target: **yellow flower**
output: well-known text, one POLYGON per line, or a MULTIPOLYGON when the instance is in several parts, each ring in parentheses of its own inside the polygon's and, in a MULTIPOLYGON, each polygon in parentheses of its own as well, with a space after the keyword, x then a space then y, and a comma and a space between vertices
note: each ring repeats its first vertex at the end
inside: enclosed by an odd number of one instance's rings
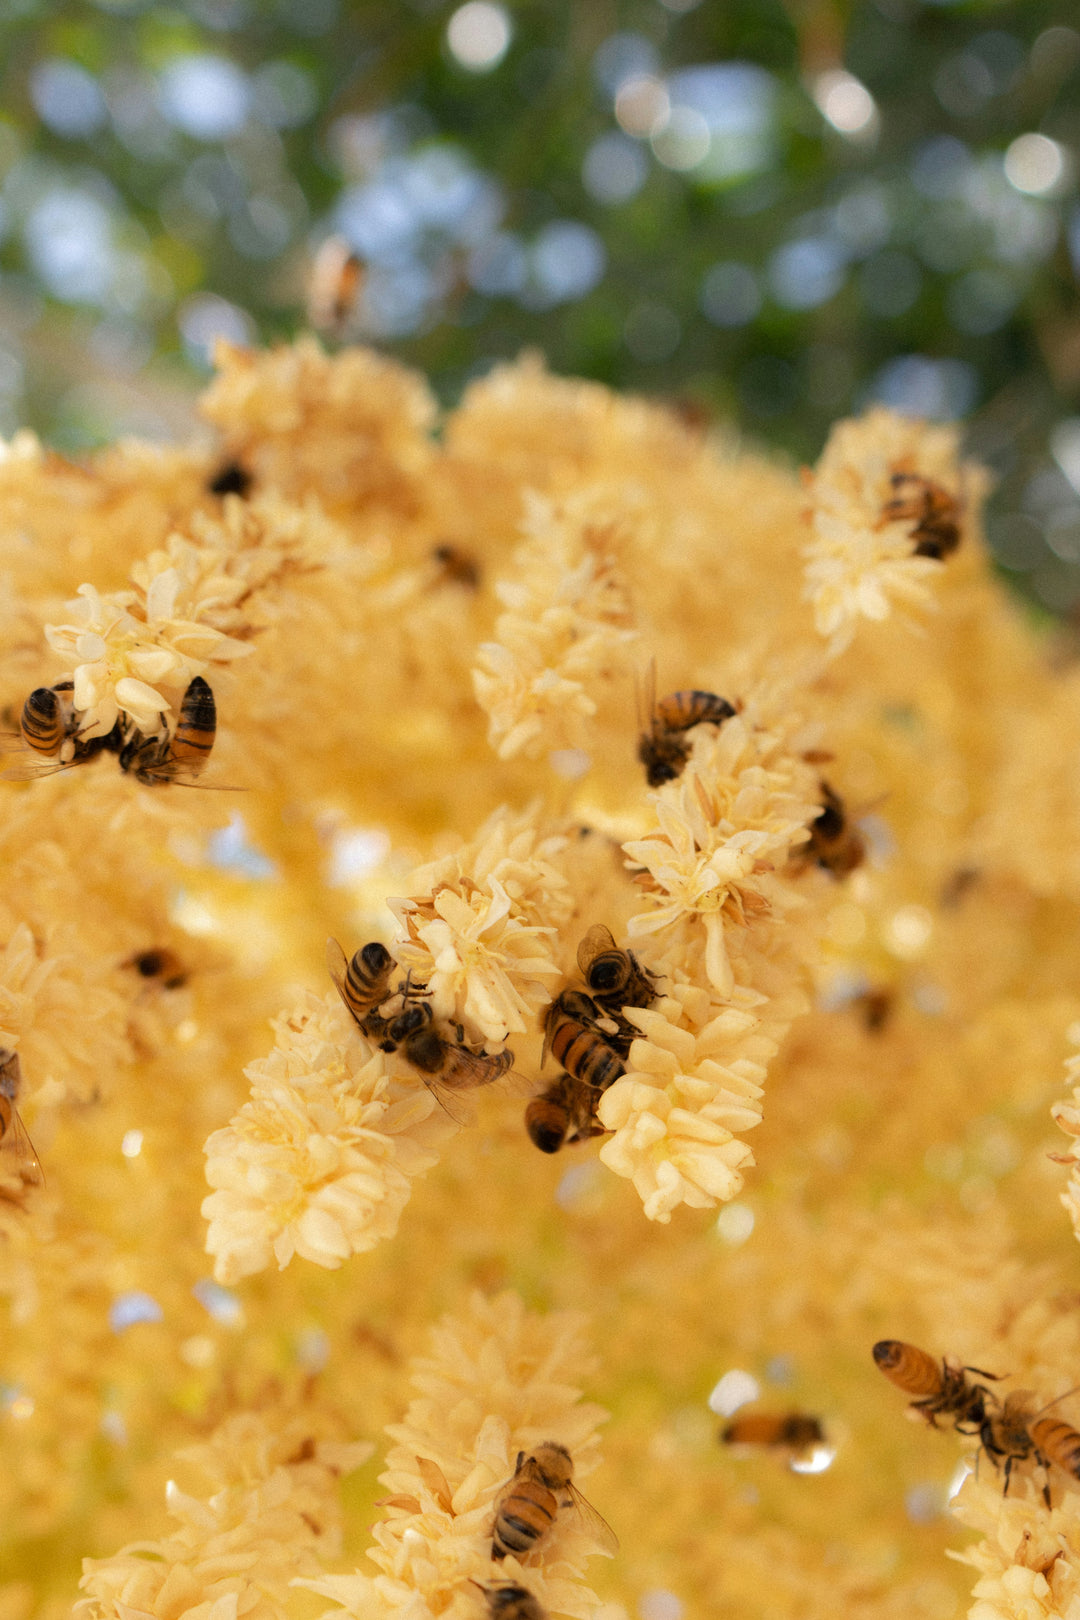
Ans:
POLYGON ((645 891, 651 908, 630 918, 629 932, 637 937, 689 922, 705 930, 705 968, 710 982, 721 995, 728 995, 734 985, 724 930, 772 913, 782 915, 801 903, 791 887, 775 876, 797 844, 805 840, 807 823, 821 811, 811 798, 813 775, 802 763, 784 754, 778 737, 752 727, 743 716, 736 716, 719 729, 703 726, 695 732, 692 755, 680 778, 649 795, 655 811, 657 827, 622 846, 645 891))
POLYGON ((909 471, 931 480, 950 495, 958 495, 960 484, 954 428, 933 427, 878 407, 860 418, 842 422, 833 428, 812 479, 809 518, 813 536, 806 548, 806 595, 812 604, 816 629, 829 640, 834 655, 849 644, 860 617, 880 622, 889 616, 894 601, 925 608, 932 601, 928 585, 943 565, 932 557, 915 555, 911 518, 888 517, 885 510, 896 493, 892 474, 909 471))
POLYGON ((206 1177, 214 1189, 201 1206, 209 1225, 205 1247, 215 1259, 215 1278, 225 1285, 267 1268, 273 1258, 282 1270, 295 1255, 331 1270, 395 1233, 414 1178, 437 1162, 436 1147, 458 1128, 403 1060, 375 1050, 358 1032, 334 993, 322 999, 309 995, 276 1024, 278 1044, 270 1056, 247 1067, 253 1095, 226 1128, 214 1132, 206 1143, 206 1177))
POLYGON ((469 1038, 500 1047, 510 1034, 528 1031, 538 1009, 551 1000, 551 983, 561 972, 554 959, 554 931, 568 913, 570 901, 568 885, 553 863, 566 840, 560 835, 541 835, 537 810, 514 814, 501 808, 483 825, 470 844, 413 874, 414 896, 387 901, 402 926, 403 936, 393 947, 394 953, 429 991, 433 1013, 441 1020, 464 1025, 469 1038))
POLYGON ((444 1317, 433 1332, 433 1355, 413 1361, 411 1382, 418 1392, 402 1420, 387 1430, 395 1442, 380 1480, 390 1494, 385 1515, 374 1527, 375 1546, 367 1554, 383 1573, 375 1578, 358 1572, 296 1582, 340 1604, 322 1620, 341 1620, 341 1612, 368 1620, 397 1615, 410 1620, 434 1620, 441 1615, 476 1615, 478 1601, 473 1582, 520 1579, 543 1606, 564 1615, 590 1617, 599 1601, 581 1579, 585 1558, 603 1549, 573 1511, 561 1511, 522 1567, 512 1555, 506 1558, 495 1577, 490 1555, 497 1498, 514 1474, 516 1456, 554 1439, 572 1453, 575 1483, 597 1464, 597 1426, 607 1416, 599 1406, 581 1402, 577 1383, 587 1369, 577 1318, 566 1312, 543 1316, 526 1311, 519 1297, 508 1292, 489 1300, 474 1294, 461 1315, 444 1317))

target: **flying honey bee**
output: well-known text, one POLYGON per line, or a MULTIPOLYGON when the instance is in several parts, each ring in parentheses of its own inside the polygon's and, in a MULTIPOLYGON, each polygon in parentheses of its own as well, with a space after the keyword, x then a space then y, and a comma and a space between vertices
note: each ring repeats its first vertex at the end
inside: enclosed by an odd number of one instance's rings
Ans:
POLYGON ((727 1424, 720 1435, 722 1442, 729 1445, 752 1445, 796 1451, 804 1451, 824 1442, 824 1433, 819 1418, 795 1411, 784 1415, 761 1413, 744 1415, 727 1424))
MULTIPOLYGON (((1009 1393, 1000 1411, 987 1413, 979 1427, 981 1446, 996 1468, 1004 1461, 1004 1492, 1007 1496, 1013 1465, 1030 1457, 1046 1471, 1052 1462, 1075 1479, 1080 1479, 1080 1433, 1062 1420, 1042 1417, 1042 1413, 1075 1391, 1071 1390, 1032 1413, 1033 1392, 1020 1390, 1009 1393)), ((1044 1478, 1043 1495, 1048 1509, 1051 1504, 1049 1480, 1044 1478)))
POLYGON ((565 1145, 605 1134, 607 1129, 597 1120, 595 1109, 602 1091, 565 1072, 542 1093, 531 1100, 526 1107, 524 1117, 527 1132, 536 1147, 548 1154, 556 1153, 565 1145))
POLYGON ((402 1010, 388 1022, 381 1046, 386 1051, 401 1049, 402 1055, 420 1074, 425 1083, 452 1118, 463 1123, 463 1115, 454 1102, 454 1093, 476 1089, 496 1081, 509 1070, 515 1059, 510 1049, 494 1055, 475 1052, 464 1043, 462 1030, 458 1027, 456 1043, 449 1041, 436 1028, 430 1004, 416 999, 422 992, 411 990, 406 980, 402 1010))
POLYGON ((610 930, 599 924, 589 929, 578 948, 577 963, 595 1003, 622 1024, 618 1037, 612 1037, 612 1043, 621 1049, 622 1039, 626 1040, 626 1049, 639 1032, 619 1017, 626 1006, 646 1007, 656 998, 655 977, 642 967, 631 951, 618 949, 610 930))
POLYGON ((326 945, 326 964, 331 977, 344 1004, 363 1033, 378 1041, 387 1030, 387 1021, 378 1017, 377 1008, 390 994, 390 980, 397 963, 388 950, 379 942, 371 941, 356 951, 348 963, 341 947, 335 939, 329 938, 326 945))
POLYGON ((598 1091, 604 1090, 625 1072, 625 1065, 620 1055, 596 1027, 603 1014, 591 996, 573 990, 562 992, 549 1006, 544 1024, 545 1036, 542 1064, 549 1050, 561 1065, 575 1079, 598 1091))
POLYGON ((548 1620, 547 1612, 528 1589, 516 1583, 491 1584, 483 1585, 474 1582, 485 1596, 490 1620, 548 1620))
POLYGON ((862 836, 849 820, 843 802, 822 778, 819 785, 823 800, 823 809, 809 825, 810 837, 804 851, 814 862, 837 878, 845 876, 863 863, 866 853, 866 846, 862 836))
POLYGON ((893 1011, 894 997, 891 991, 881 987, 868 989, 854 998, 854 1004, 861 1012, 865 1029, 869 1034, 880 1034, 888 1023, 893 1011))
POLYGON ((997 1382, 1000 1376, 972 1366, 964 1366, 946 1356, 939 1361, 918 1347, 902 1341, 884 1340, 873 1345, 874 1360, 886 1377, 907 1394, 912 1396, 911 1409, 921 1413, 932 1427, 937 1427, 937 1416, 951 1417, 958 1432, 978 1433, 986 1419, 986 1401, 997 1403, 997 1395, 982 1384, 970 1384, 965 1374, 971 1373, 997 1382))
POLYGON ((914 555, 942 560, 956 550, 960 542, 960 504, 957 498, 939 484, 912 471, 898 470, 891 474, 890 485, 895 494, 882 507, 882 518, 887 521, 912 520, 915 526, 910 530, 910 538, 916 542, 914 555))
POLYGON ((162 987, 169 990, 183 987, 187 981, 187 971, 177 954, 167 947, 149 949, 135 954, 121 965, 133 969, 144 978, 160 980, 162 987))
POLYGON ((440 575, 443 582, 455 584, 471 591, 476 591, 479 587, 481 578, 479 565, 474 557, 454 544, 446 542, 435 545, 432 551, 432 558, 439 565, 440 575))
POLYGON ((44 1177, 37 1157, 16 1105, 21 1086, 21 1067, 18 1052, 5 1048, 0 1050, 0 1172, 5 1168, 13 1169, 23 1184, 23 1189, 44 1184, 44 1177))
POLYGON ((252 474, 238 461, 231 460, 226 462, 208 482, 207 487, 209 493, 222 497, 228 494, 237 495, 244 500, 250 492, 253 482, 252 474))
POLYGON ((330 236, 320 245, 312 264, 308 284, 307 313, 312 327, 340 339, 354 323, 366 279, 366 268, 363 261, 340 236, 330 236))
POLYGON ((619 1543, 608 1525, 572 1483, 573 1463, 569 1451, 558 1442, 547 1441, 530 1453, 518 1452, 514 1475, 499 1500, 493 1529, 492 1558, 499 1562, 510 1553, 519 1558, 531 1551, 550 1529, 560 1511, 574 1509, 582 1529, 600 1543, 605 1552, 614 1553, 619 1543))
POLYGON ((655 665, 651 663, 646 679, 639 724, 638 758, 645 767, 648 786, 656 787, 681 775, 689 754, 688 732, 700 724, 708 722, 719 727, 737 711, 728 701, 708 692, 697 690, 677 691, 657 701, 655 697, 655 665))
POLYGON ((27 698, 20 714, 20 734, 22 742, 36 758, 31 766, 4 771, 5 779, 17 780, 52 774, 86 762, 104 751, 119 752, 123 744, 123 733, 119 720, 107 735, 86 739, 79 735, 79 719, 73 704, 74 682, 65 679, 51 687, 36 688, 27 698))
POLYGON ((151 785, 180 782, 184 785, 192 785, 207 763, 216 735, 216 706, 212 689, 202 677, 196 675, 189 684, 184 694, 175 731, 171 736, 167 732, 159 736, 146 737, 136 729, 124 743, 119 760, 121 770, 133 773, 140 784, 151 785))

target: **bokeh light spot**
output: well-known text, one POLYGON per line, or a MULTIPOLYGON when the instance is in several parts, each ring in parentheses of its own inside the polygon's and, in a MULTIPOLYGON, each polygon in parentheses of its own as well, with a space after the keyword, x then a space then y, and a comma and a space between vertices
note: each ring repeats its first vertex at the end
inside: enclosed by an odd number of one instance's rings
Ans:
POLYGON ((650 143, 655 157, 666 168, 677 171, 688 171, 700 165, 708 155, 711 144, 711 135, 708 123, 702 114, 694 108, 676 104, 664 124, 653 133, 650 143))
POLYGON ((453 13, 447 27, 447 45, 458 63, 472 72, 487 72, 498 66, 508 50, 512 33, 510 17, 504 8, 487 0, 470 0, 453 13))
POLYGON ((843 69, 835 69, 819 74, 813 85, 813 97, 820 111, 832 127, 845 136, 866 138, 876 132, 879 122, 876 104, 870 92, 858 78, 843 69))
POLYGON ((1016 190, 1029 195, 1044 196, 1053 193, 1067 176, 1068 167, 1066 151, 1059 143, 1040 133, 1026 133, 1016 138, 1007 148, 1004 159, 1004 171, 1007 179, 1016 190))
POLYGON ((170 62, 163 71, 160 84, 160 105, 168 120, 186 134, 203 141, 219 141, 236 132, 245 124, 251 100, 251 86, 245 73, 230 59, 214 54, 205 53, 179 57, 170 62))
POLYGON ((731 1369, 720 1378, 709 1395, 707 1403, 710 1410, 720 1416, 730 1417, 743 1406, 757 1399, 760 1394, 760 1382, 750 1373, 741 1369, 731 1369))
POLYGON ((593 141, 586 154, 582 168, 582 178, 586 189, 596 201, 610 205, 626 202, 636 196, 644 183, 648 170, 646 157, 639 146, 620 132, 610 132, 593 141))
POLYGON ((57 134, 71 138, 85 137, 94 133, 104 124, 106 117, 105 97, 95 78, 78 64, 61 58, 49 58, 33 67, 29 83, 32 102, 41 119, 57 134))
POLYGON ((783 307, 795 310, 807 310, 823 304, 837 292, 845 280, 846 262, 842 247, 833 238, 819 236, 802 238, 782 245, 771 257, 768 267, 768 277, 773 296, 783 307))
POLYGON ((761 307, 762 297, 756 276, 750 266, 734 261, 721 261, 710 268, 703 279, 700 298, 701 307, 707 319, 716 326, 733 328, 745 325, 754 319, 761 307))
POLYGON ((632 77, 621 84, 615 96, 614 109, 617 122, 626 134, 641 139, 648 138, 664 127, 670 115, 670 100, 666 86, 659 78, 651 75, 632 77))

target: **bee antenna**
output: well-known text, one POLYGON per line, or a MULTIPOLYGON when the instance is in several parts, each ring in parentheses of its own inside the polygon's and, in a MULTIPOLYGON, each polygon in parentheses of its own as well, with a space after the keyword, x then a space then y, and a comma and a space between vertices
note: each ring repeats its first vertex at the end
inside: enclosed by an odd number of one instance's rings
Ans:
POLYGON ((1033 1416, 1033 1421, 1054 1406, 1080 1390, 1080 1384, 1077 1384, 1068 1390, 1057 1396, 1037 1411, 1033 1416))

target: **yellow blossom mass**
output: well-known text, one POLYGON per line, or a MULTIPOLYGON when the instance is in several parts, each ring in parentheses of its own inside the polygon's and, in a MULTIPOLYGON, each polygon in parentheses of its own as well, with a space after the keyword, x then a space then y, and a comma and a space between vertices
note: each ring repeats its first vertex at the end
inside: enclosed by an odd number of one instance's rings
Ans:
POLYGON ((1074 1140, 1080 1133, 1080 677, 1070 646, 1033 628, 997 580, 981 536, 982 472, 959 460, 955 430, 877 409, 837 425, 809 473, 597 384, 552 377, 535 354, 492 369, 444 413, 423 378, 377 353, 301 341, 263 353, 224 346, 201 408, 210 438, 174 447, 127 442, 74 462, 21 433, 0 449, 0 747, 0 1620, 279 1620, 505 1620, 506 1609, 588 1620, 1074 1619, 1080 1554, 1080 1174, 1074 1140), (924 1350, 932 1381, 957 1365, 980 1386, 967 1420, 941 1408, 934 1426, 874 1364, 882 1338, 924 1350), (809 1418, 824 1438, 811 1455, 718 1439, 734 1412, 769 1426, 809 1418), (115 749, 140 737, 148 749, 200 751, 198 777, 129 769, 115 749), (216 730, 180 712, 196 675, 212 690, 216 730), (65 733, 50 756, 30 723, 52 712, 65 733), (527 1525, 518 1552, 495 1544, 513 1513, 527 1525))

